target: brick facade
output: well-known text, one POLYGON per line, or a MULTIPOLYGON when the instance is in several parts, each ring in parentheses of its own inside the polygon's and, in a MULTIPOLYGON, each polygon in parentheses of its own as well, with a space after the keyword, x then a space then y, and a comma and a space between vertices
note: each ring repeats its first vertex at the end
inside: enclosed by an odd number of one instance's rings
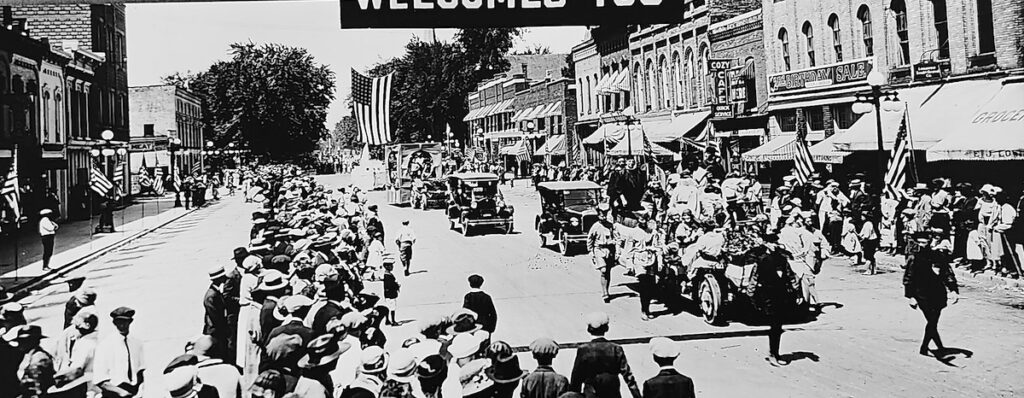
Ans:
POLYGON ((205 144, 202 128, 203 129, 200 99, 188 91, 173 85, 130 87, 129 111, 133 115, 131 129, 133 138, 158 137, 177 138, 181 140, 181 149, 176 155, 175 164, 183 173, 187 173, 193 166, 202 161, 202 151, 205 144))

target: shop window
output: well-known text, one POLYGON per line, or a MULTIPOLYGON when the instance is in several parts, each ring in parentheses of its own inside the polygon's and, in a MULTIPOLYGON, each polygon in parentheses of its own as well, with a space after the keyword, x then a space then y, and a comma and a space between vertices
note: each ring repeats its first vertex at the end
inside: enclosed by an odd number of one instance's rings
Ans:
POLYGON ((858 18, 861 22, 862 36, 862 41, 864 48, 865 56, 869 57, 873 56, 873 37, 871 16, 869 8, 865 5, 862 5, 858 12, 858 18))
POLYGON ((836 14, 832 14, 829 18, 828 24, 832 32, 833 50, 834 48, 835 60, 837 62, 843 62, 843 54, 841 38, 841 30, 838 17, 836 14))
POLYGON ((810 108, 805 108, 803 113, 810 131, 824 131, 824 124, 823 109, 820 107, 812 107, 810 108))
POLYGON ((808 22, 805 22, 802 28, 802 31, 805 37, 808 66, 812 67, 816 66, 815 51, 813 31, 812 25, 808 22))
POLYGON ((908 25, 906 5, 903 0, 893 0, 890 5, 890 9, 892 10, 897 34, 899 54, 898 65, 909 65, 910 61, 910 49, 908 25))
POLYGON ((932 0, 934 19, 934 25, 936 37, 938 44, 938 48, 939 58, 944 59, 949 59, 949 41, 946 5, 946 0, 932 0))
POLYGON ((784 110, 777 113, 776 117, 780 127, 780 130, 784 132, 795 132, 797 129, 797 125, 796 114, 795 110, 784 110))
POLYGON ((537 131, 541 131, 545 129, 545 124, 546 118, 540 118, 538 119, 537 120, 537 131))
POLYGON ((995 51, 994 26, 993 17, 992 0, 977 0, 977 14, 979 41, 979 51, 981 54, 992 53, 995 51))
POLYGON ((842 130, 849 129, 857 119, 857 115, 852 110, 851 104, 838 104, 836 105, 832 105, 831 112, 836 123, 837 128, 842 130))
POLYGON ((779 31, 778 38, 781 48, 781 52, 784 69, 786 71, 790 71, 791 67, 789 51, 789 45, 788 34, 784 27, 779 31))
POLYGON ((143 132, 145 137, 150 137, 154 136, 154 125, 152 124, 144 124, 143 128, 145 128, 143 132))

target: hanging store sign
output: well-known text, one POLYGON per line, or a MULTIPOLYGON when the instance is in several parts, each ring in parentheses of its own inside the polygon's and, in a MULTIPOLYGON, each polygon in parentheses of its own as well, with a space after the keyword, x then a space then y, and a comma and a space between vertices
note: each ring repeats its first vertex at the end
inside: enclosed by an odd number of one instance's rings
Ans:
POLYGON ((731 68, 731 60, 725 59, 713 59, 708 61, 709 70, 711 74, 712 88, 714 95, 714 102, 712 105, 712 119, 719 119, 732 118, 734 114, 732 105, 729 101, 729 82, 728 73, 731 68))
POLYGON ((682 20, 685 11, 684 0, 474 0, 340 0, 341 29, 378 28, 458 28, 552 26, 673 23, 682 20))
POLYGON ((872 59, 861 59, 797 71, 768 75, 768 91, 773 94, 781 92, 802 89, 822 87, 865 80, 872 67, 872 59))
POLYGON ((929 81, 941 79, 950 75, 951 71, 951 63, 947 60, 942 61, 926 61, 913 65, 912 70, 912 81, 929 81))

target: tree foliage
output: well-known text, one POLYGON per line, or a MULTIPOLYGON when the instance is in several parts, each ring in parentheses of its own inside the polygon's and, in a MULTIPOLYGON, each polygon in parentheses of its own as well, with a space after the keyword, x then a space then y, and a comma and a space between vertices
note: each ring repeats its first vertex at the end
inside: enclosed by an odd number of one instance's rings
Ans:
POLYGON ((463 49, 467 64, 477 66, 474 75, 474 80, 479 81, 509 70, 511 66, 505 56, 513 46, 516 38, 521 37, 524 31, 520 28, 469 28, 460 30, 454 39, 463 49))
POLYGON ((344 116, 335 124, 332 136, 336 140, 335 144, 341 148, 350 149, 354 149, 359 148, 362 144, 358 132, 358 128, 354 117, 350 116, 344 116))
POLYGON ((513 55, 542 55, 551 54, 550 47, 538 43, 523 49, 519 50, 513 53, 513 55))
POLYGON ((220 147, 232 142, 240 143, 255 153, 276 160, 308 161, 321 139, 327 136, 326 109, 334 97, 335 75, 326 65, 317 64, 305 49, 273 44, 262 45, 235 43, 230 46, 231 59, 213 64, 208 70, 194 74, 175 74, 164 78, 166 82, 186 87, 203 99, 203 117, 213 137, 206 137, 220 147))

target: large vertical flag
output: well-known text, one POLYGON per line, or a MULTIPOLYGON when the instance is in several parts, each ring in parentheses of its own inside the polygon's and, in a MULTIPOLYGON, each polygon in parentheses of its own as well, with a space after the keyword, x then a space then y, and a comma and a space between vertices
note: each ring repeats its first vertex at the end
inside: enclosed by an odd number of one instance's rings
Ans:
POLYGON ((2 188, 0 188, 0 193, 7 202, 12 211, 15 221, 19 220, 21 216, 20 201, 20 190, 18 180, 17 149, 16 147, 12 156, 13 161, 11 167, 4 180, 2 188))
POLYGON ((519 145, 517 146, 515 156, 516 154, 516 159, 520 162, 528 161, 531 160, 531 152, 526 138, 523 138, 519 145))
POLYGON ((903 188, 906 182, 907 167, 910 160, 911 147, 908 139, 906 114, 904 114, 889 159, 885 177, 885 193, 887 197, 897 200, 901 198, 905 195, 903 188))
POLYGON ((156 167, 154 171, 154 190, 158 195, 162 195, 165 193, 164 178, 164 170, 160 167, 156 167))
POLYGON ((381 145, 391 141, 390 117, 390 106, 392 74, 371 79, 352 69, 352 90, 353 110, 360 134, 364 142, 371 145, 381 145))
POLYGON ((116 165, 114 172, 113 179, 113 183, 116 189, 119 191, 123 190, 123 188, 125 177, 126 162, 122 161, 116 165))
POLYGON ((95 167, 90 167, 90 188, 101 196, 105 197, 109 195, 114 186, 113 184, 106 176, 103 172, 95 167))
POLYGON ((808 183, 814 171, 813 161, 806 140, 806 125, 805 128, 798 132, 794 144, 796 146, 793 159, 796 172, 797 181, 802 185, 808 183))

